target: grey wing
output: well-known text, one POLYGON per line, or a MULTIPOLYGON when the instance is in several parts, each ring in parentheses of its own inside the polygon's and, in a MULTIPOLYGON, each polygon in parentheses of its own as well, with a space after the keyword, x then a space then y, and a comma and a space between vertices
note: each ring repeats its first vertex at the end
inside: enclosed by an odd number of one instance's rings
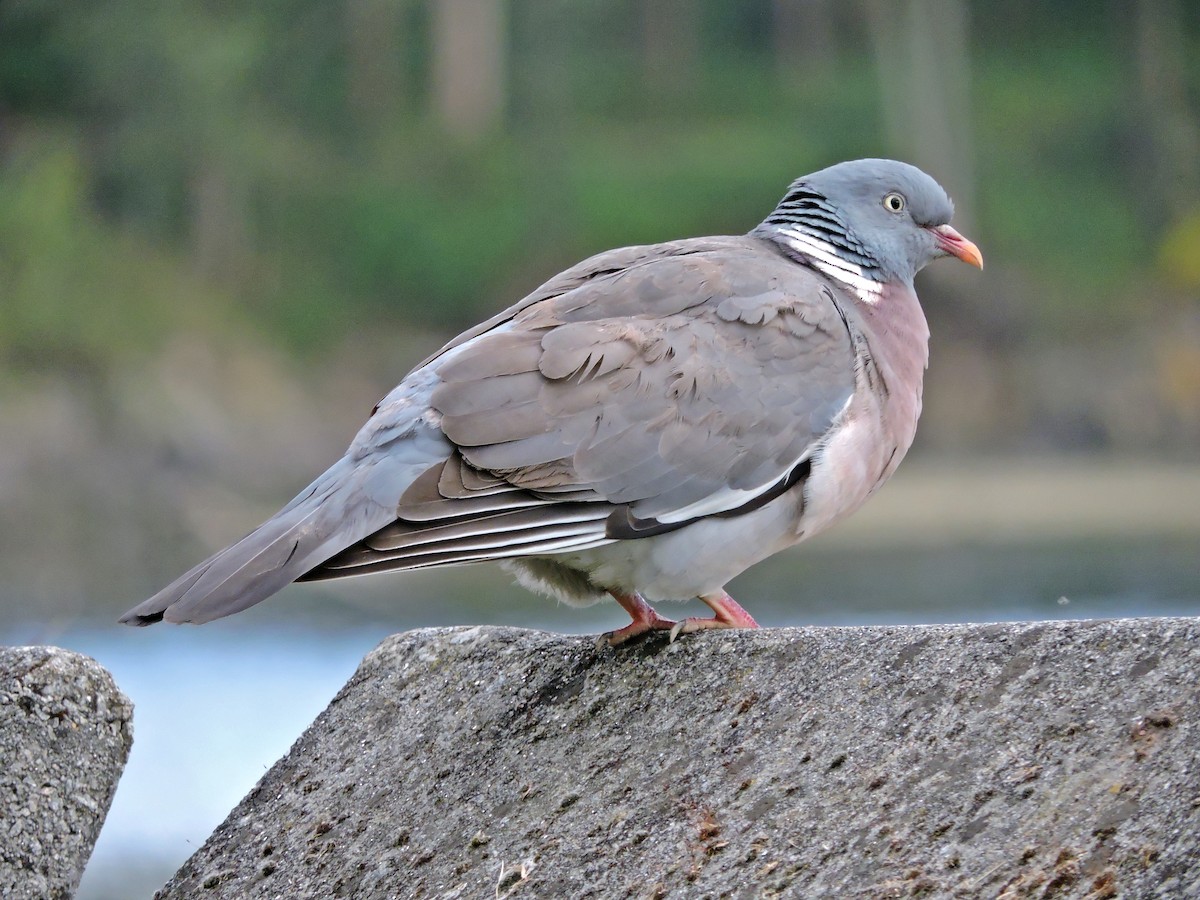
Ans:
POLYGON ((854 352, 828 283, 815 274, 769 251, 751 237, 676 244, 691 251, 638 258, 633 264, 588 277, 566 290, 515 307, 510 318, 448 347, 422 369, 436 375, 428 400, 441 430, 457 450, 445 463, 433 467, 404 493, 395 522, 305 576, 319 579, 381 568, 402 568, 562 552, 659 532, 705 516, 733 514, 762 502, 794 480, 849 402, 854 389, 854 352))

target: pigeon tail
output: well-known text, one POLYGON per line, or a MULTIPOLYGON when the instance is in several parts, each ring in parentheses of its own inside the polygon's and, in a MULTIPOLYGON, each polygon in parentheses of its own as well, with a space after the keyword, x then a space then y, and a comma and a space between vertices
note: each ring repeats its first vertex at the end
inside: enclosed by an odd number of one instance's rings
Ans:
POLYGON ((355 470, 352 462, 344 457, 270 519, 238 542, 211 557, 120 618, 122 625, 146 626, 160 621, 199 624, 237 613, 264 600, 336 554, 394 520, 395 513, 371 499, 363 487, 363 469, 355 470))

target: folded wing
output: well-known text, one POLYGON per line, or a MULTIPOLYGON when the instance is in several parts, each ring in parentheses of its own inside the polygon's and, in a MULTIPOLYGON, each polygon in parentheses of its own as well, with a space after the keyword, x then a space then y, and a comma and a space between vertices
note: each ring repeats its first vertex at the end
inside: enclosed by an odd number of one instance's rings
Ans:
MULTIPOLYGON (((306 574, 308 580, 371 571, 561 553, 678 528, 698 518, 753 508, 798 481, 854 391, 854 352, 831 287, 825 280, 750 238, 724 238, 615 251, 593 259, 583 275, 555 280, 496 319, 446 347, 417 371, 431 375, 429 402, 435 421, 455 450, 412 483, 398 499, 396 520, 306 574)), ((386 400, 376 416, 389 416, 386 400)))

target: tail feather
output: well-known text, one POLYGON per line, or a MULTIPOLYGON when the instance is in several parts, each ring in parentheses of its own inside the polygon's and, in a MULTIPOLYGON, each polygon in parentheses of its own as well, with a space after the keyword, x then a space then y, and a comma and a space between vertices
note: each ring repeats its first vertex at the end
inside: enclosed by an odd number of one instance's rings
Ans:
POLYGON ((231 547, 222 550, 122 616, 119 622, 140 627, 162 621, 199 624, 236 613, 262 601, 333 556, 392 521, 396 513, 371 499, 346 459, 341 461, 318 479, 273 517, 231 547))

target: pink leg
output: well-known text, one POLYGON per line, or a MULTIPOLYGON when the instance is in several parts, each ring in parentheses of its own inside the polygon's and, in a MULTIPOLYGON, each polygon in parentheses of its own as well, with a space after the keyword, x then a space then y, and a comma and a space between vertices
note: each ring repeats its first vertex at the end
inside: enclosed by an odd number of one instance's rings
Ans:
POLYGON ((671 629, 670 638, 672 642, 681 634, 712 628, 744 628, 753 629, 759 627, 753 617, 725 592, 721 591, 715 594, 701 595, 700 599, 714 611, 714 618, 689 617, 680 621, 671 629))
POLYGON ((615 591, 610 591, 611 596, 631 615, 633 621, 628 625, 601 637, 611 646, 617 646, 647 632, 669 630, 677 625, 674 621, 661 617, 636 591, 626 594, 615 591))

